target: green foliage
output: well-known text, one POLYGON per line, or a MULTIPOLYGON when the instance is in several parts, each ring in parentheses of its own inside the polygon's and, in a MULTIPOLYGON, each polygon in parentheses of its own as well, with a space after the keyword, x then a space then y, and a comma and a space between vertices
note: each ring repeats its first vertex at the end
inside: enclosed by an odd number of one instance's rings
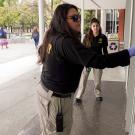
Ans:
POLYGON ((20 14, 19 20, 19 24, 23 27, 33 27, 34 25, 38 25, 38 6, 36 2, 33 6, 31 6, 28 4, 21 5, 19 12, 20 14))
POLYGON ((3 2, 5 8, 6 7, 10 7, 8 8, 12 7, 16 7, 18 2, 18 0, 4 0, 4 4, 3 2))
POLYGON ((8 12, 8 10, 7 8, 5 12, 7 13, 4 15, 3 22, 4 20, 3 24, 4 22, 4 26, 12 27, 15 26, 16 23, 19 15, 18 12, 17 12, 13 10, 10 10, 13 12, 8 12))
POLYGON ((0 0, 0 7, 3 7, 4 5, 4 1, 6 0, 0 0))
POLYGON ((52 2, 48 4, 47 3, 45 0, 45 14, 44 12, 45 18, 45 26, 48 28, 49 25, 53 15, 54 11, 59 4, 62 3, 62 0, 52 0, 52 2))
POLYGON ((15 25, 18 17, 19 16, 17 10, 16 6, 18 6, 16 4, 17 0, 4 0, 3 7, 0 7, 0 26, 11 27, 15 25))
POLYGON ((94 16, 94 11, 92 10, 86 10, 88 11, 84 11, 84 33, 87 33, 89 29, 89 25, 90 21, 94 16))
POLYGON ((25 3, 21 5, 17 5, 18 0, 5 0, 3 6, 4 7, 0 7, 0 26, 11 27, 22 27, 24 28, 29 27, 33 27, 33 26, 38 24, 38 7, 37 2, 32 5, 29 3, 25 3))
POLYGON ((61 3, 63 2, 60 0, 53 0, 54 6, 54 11, 56 7, 61 3))

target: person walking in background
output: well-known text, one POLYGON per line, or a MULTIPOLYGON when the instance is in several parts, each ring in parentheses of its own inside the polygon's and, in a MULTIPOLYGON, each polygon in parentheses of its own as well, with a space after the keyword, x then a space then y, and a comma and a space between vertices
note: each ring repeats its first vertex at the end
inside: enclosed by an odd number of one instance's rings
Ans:
POLYGON ((34 41, 36 49, 38 48, 39 40, 39 32, 38 27, 35 26, 33 29, 32 34, 32 38, 34 41))
MULTIPOLYGON (((87 47, 87 48, 91 47, 95 52, 98 52, 96 53, 100 55, 102 54, 107 55, 108 53, 107 49, 108 43, 107 37, 103 34, 102 33, 100 23, 98 19, 94 18, 92 20, 91 18, 90 24, 90 28, 88 32, 85 36, 83 41, 83 45, 87 47)), ((88 77, 91 70, 91 68, 87 68, 85 66, 82 72, 80 81, 77 92, 76 91, 76 95, 75 99, 76 103, 81 103, 81 98, 85 90, 87 82, 88 77)), ((96 98, 97 101, 102 101, 103 99, 101 91, 101 79, 103 70, 101 69, 99 69, 93 68, 94 81, 94 85, 95 85, 94 91, 96 98)))
POLYGON ((127 50, 123 50, 119 52, 105 55, 99 54, 91 48, 87 48, 81 44, 80 39, 80 16, 78 12, 78 8, 76 6, 69 4, 60 4, 55 10, 48 30, 45 35, 43 42, 39 48, 38 52, 39 54, 39 58, 38 63, 43 64, 41 75, 40 87, 37 91, 38 104, 41 127, 41 135, 69 135, 70 133, 73 121, 72 115, 73 107, 73 96, 78 86, 82 70, 84 66, 89 67, 102 69, 107 67, 112 68, 118 66, 126 66, 130 64, 130 58, 135 55, 135 46, 127 50))
POLYGON ((7 49, 8 47, 7 34, 5 30, 1 27, 0 30, 0 44, 2 49, 3 49, 4 45, 7 49))

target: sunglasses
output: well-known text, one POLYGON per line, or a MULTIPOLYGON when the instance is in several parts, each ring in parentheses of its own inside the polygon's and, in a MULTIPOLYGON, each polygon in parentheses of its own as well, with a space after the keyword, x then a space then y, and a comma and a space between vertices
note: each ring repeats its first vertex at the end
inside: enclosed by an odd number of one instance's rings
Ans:
POLYGON ((74 15, 72 16, 67 17, 67 19, 72 19, 74 23, 75 22, 79 22, 77 21, 81 19, 81 16, 79 15, 74 15))

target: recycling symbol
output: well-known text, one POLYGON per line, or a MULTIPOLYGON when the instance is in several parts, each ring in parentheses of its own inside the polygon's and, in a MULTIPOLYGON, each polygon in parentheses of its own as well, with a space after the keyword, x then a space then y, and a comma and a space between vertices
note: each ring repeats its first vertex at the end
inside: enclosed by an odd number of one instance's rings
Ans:
POLYGON ((115 42, 111 42, 110 47, 109 45, 110 50, 116 50, 117 48, 117 46, 115 42))

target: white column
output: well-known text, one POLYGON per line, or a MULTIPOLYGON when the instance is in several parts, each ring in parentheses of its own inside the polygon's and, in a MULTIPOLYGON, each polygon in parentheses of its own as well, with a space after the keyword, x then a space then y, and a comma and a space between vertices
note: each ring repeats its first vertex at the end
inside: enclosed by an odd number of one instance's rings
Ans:
POLYGON ((44 1, 42 0, 38 0, 39 14, 39 32, 40 36, 39 41, 39 45, 42 43, 44 36, 45 27, 44 26, 45 22, 44 24, 44 1))
POLYGON ((100 20, 101 24, 102 32, 104 34, 106 34, 106 12, 103 8, 101 11, 101 22, 100 20))
POLYGON ((98 10, 96 8, 95 13, 95 18, 97 18, 97 16, 98 10))
POLYGON ((81 0, 81 41, 83 41, 84 31, 84 0, 81 0))
POLYGON ((110 9, 110 33, 112 33, 112 9, 110 9))
POLYGON ((114 24, 115 16, 114 12, 115 13, 113 8, 112 12, 113 10, 112 14, 113 12, 112 17, 112 33, 114 33, 114 29, 115 25, 114 27, 115 23, 114 24))
POLYGON ((115 33, 117 33, 117 22, 118 10, 115 10, 115 33))
MULTIPOLYGON (((126 105, 125 121, 126 120, 125 126, 125 130, 130 133, 128 134, 130 135, 134 135, 135 133, 132 129, 135 128, 135 92, 134 94, 135 90, 134 77, 135 76, 134 69, 135 66, 133 61, 134 57, 130 62, 131 62, 130 66, 126 68, 126 77, 125 75, 126 79, 126 100, 127 98, 126 105)), ((135 30, 135 21, 134 19, 135 17, 134 11, 135 12, 134 6, 135 8, 135 4, 134 0, 130 0, 132 1, 126 1, 126 8, 125 12, 126 10, 125 23, 125 30, 124 34, 125 48, 130 48, 128 47, 132 46, 130 45, 135 43, 134 34, 135 36, 134 28, 135 30)))

